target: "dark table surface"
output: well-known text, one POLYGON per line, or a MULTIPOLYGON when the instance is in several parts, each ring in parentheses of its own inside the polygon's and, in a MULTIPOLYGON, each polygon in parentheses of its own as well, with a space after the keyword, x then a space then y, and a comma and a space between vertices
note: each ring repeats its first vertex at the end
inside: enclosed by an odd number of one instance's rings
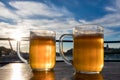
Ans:
POLYGON ((66 64, 67 63, 61 62, 56 62, 56 65, 53 71, 45 72, 44 71, 38 72, 32 72, 32 71, 29 65, 24 63, 10 63, 0 67, 0 80, 120 80, 120 62, 105 62, 105 64, 103 70, 100 74, 75 74, 74 71, 73 67, 66 64))

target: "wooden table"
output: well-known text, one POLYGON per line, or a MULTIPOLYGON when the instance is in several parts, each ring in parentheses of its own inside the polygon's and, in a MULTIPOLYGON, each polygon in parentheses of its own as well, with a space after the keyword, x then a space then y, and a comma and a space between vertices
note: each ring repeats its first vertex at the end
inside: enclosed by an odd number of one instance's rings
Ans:
POLYGON ((56 62, 56 65, 53 71, 46 72, 42 71, 40 72, 35 72, 33 73, 29 65, 24 63, 10 63, 0 67, 0 80, 120 80, 120 62, 105 62, 105 65, 103 71, 99 74, 75 74, 74 71, 73 67, 66 64, 67 63, 61 62, 56 62))

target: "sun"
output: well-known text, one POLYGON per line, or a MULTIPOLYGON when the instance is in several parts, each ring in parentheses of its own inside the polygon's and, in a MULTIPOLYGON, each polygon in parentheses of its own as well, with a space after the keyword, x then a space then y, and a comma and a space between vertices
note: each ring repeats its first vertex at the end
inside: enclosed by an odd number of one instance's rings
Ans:
POLYGON ((19 30, 16 31, 12 33, 11 34, 11 38, 15 39, 17 41, 21 41, 22 39, 22 37, 23 33, 19 30))

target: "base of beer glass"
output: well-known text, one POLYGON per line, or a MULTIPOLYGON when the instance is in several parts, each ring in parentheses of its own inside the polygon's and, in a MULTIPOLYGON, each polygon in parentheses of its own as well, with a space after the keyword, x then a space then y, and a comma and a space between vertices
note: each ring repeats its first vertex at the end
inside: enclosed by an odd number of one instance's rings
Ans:
POLYGON ((76 71, 76 73, 88 74, 99 74, 101 72, 88 72, 80 71, 76 71))
POLYGON ((50 68, 38 69, 33 69, 32 67, 32 71, 52 71, 53 69, 54 68, 50 68))

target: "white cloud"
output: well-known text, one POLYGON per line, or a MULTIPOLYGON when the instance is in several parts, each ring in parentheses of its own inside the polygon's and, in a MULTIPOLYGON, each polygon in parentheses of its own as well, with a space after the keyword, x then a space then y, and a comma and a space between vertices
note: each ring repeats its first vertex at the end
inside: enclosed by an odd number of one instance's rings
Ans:
POLYGON ((93 20, 92 22, 91 20, 91 23, 100 24, 107 27, 116 27, 120 26, 120 14, 118 13, 114 13, 112 14, 108 14, 101 18, 93 20))
MULTIPOLYGON (((105 31, 104 29, 105 33, 105 37, 108 37, 106 38, 111 37, 111 41, 112 40, 112 36, 117 35, 119 35, 120 33, 119 31, 115 31, 110 29, 110 27, 120 27, 120 4, 119 6, 120 0, 116 0, 112 3, 114 4, 106 7, 105 6, 105 10, 109 13, 100 18, 95 19, 91 21, 81 20, 80 21, 79 19, 80 23, 88 24, 88 23, 92 24, 96 24, 101 25, 105 27, 105 31)), ((119 38, 115 39, 118 40, 119 40, 119 38)))
POLYGON ((85 20, 80 20, 78 21, 82 24, 87 24, 90 23, 85 20))
POLYGON ((3 18, 10 19, 18 19, 18 16, 11 10, 7 8, 4 4, 0 2, 0 18, 5 19, 3 18))
POLYGON ((32 29, 48 29, 53 30, 57 32, 57 40, 61 34, 66 33, 70 33, 75 25, 82 24, 87 24, 89 23, 98 24, 102 25, 106 27, 105 30, 105 36, 110 36, 115 34, 119 34, 119 32, 116 32, 112 30, 108 29, 108 27, 116 27, 120 26, 120 4, 119 6, 120 0, 116 0, 115 4, 113 6, 109 6, 105 7, 105 10, 111 12, 111 13, 104 16, 100 18, 90 21, 82 20, 84 19, 77 21, 75 20, 71 12, 70 12, 64 7, 58 7, 54 5, 53 4, 49 5, 43 3, 31 1, 23 1, 18 0, 20 1, 13 1, 9 2, 9 5, 16 9, 10 9, 4 5, 1 1, 0 4, 0 19, 4 20, 9 19, 14 22, 16 23, 14 24, 9 23, 11 22, 0 22, 0 30, 1 30, 0 34, 7 34, 7 37, 9 36, 8 34, 15 33, 15 29, 19 29, 19 30, 23 31, 24 34, 28 36, 29 34, 29 30, 32 29), (30 17, 34 17, 35 16, 43 17, 44 18, 34 19, 30 17))
POLYGON ((118 10, 112 7, 107 7, 109 6, 105 7, 105 10, 113 12, 117 11, 118 10))
POLYGON ((7 14, 0 14, 0 16, 4 18, 11 19, 11 21, 15 22, 15 24, 12 24, 8 22, 9 23, 4 22, 0 22, 0 26, 3 28, 1 28, 2 30, 2 34, 6 34, 6 33, 8 34, 12 32, 16 29, 22 30, 24 33, 28 35, 29 30, 32 29, 48 29, 53 30, 57 32, 57 35, 59 35, 63 33, 67 33, 71 32, 68 30, 70 30, 76 25, 80 23, 78 22, 73 18, 71 17, 73 16, 71 12, 70 12, 64 7, 57 7, 54 5, 53 4, 49 5, 43 3, 30 1, 11 1, 13 2, 9 2, 10 6, 14 8, 15 9, 10 9, 7 7, 2 3, 0 3, 0 9, 1 9, 0 11, 5 13, 7 14), (29 18, 34 16, 40 16, 45 17, 47 18, 41 18, 37 19, 29 18), (48 19, 49 18, 51 19, 48 19))
MULTIPOLYGON (((120 5, 120 0, 115 0, 115 7, 120 10, 120 6, 119 3, 120 5)), ((120 11, 119 10, 119 12, 120 12, 120 11)))
MULTIPOLYGON (((106 15, 100 18, 92 20, 93 21, 88 21, 81 19, 83 20, 76 21, 73 16, 71 12, 70 12, 64 7, 56 7, 55 5, 51 4, 48 5, 43 3, 31 1, 13 1, 9 2, 9 5, 16 9, 10 9, 7 7, 2 3, 0 3, 0 19, 6 19, 6 18, 11 20, 11 21, 15 22, 15 24, 5 23, 0 23, 0 26, 2 26, 2 30, 4 31, 9 28, 9 30, 12 29, 19 29, 25 31, 25 30, 34 29, 49 29, 53 30, 57 32, 57 34, 67 33, 71 32, 68 30, 72 30, 72 29, 75 25, 82 24, 86 24, 90 23, 94 24, 98 24, 102 25, 106 27, 116 27, 120 26, 120 9, 119 0, 116 0, 115 4, 113 6, 109 6, 105 7, 105 10, 110 12, 110 14, 106 14, 106 15), (42 17, 40 18, 34 19, 30 17, 34 17, 35 16, 42 17)), ((108 31, 107 29, 106 33, 108 31)), ((8 31, 4 32, 7 33, 7 32, 8 31)))
POLYGON ((4 6, 2 7, 6 6, 1 2, 0 1, 0 6, 4 6))
POLYGON ((116 27, 120 26, 120 4, 119 6, 120 0, 115 0, 112 6, 109 6, 105 7, 106 12, 107 11, 111 11, 111 12, 100 18, 96 19, 90 22, 93 23, 100 24, 105 26, 108 27, 116 27))
POLYGON ((24 17, 32 16, 39 15, 40 16, 53 17, 51 18, 56 17, 61 17, 67 14, 67 15, 70 14, 69 10, 68 12, 66 8, 58 8, 52 4, 48 6, 48 5, 38 2, 36 2, 30 1, 32 2, 28 1, 23 1, 25 2, 21 1, 14 1, 9 3, 9 4, 18 10, 16 12, 19 16, 24 17))

